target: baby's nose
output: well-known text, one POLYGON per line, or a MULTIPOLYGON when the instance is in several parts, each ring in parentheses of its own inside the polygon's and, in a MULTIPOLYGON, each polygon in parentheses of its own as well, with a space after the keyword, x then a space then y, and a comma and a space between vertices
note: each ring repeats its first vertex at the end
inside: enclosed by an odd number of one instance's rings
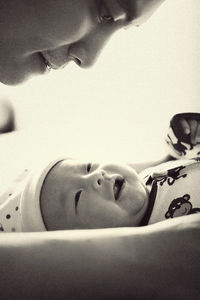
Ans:
POLYGON ((90 176, 90 180, 91 178, 92 183, 96 188, 100 188, 104 184, 107 182, 112 183, 114 184, 115 180, 120 177, 121 178, 123 179, 121 175, 115 174, 109 174, 105 171, 103 170, 99 170, 95 172, 93 172, 90 176))
POLYGON ((97 170, 99 171, 95 171, 91 173, 88 177, 88 178, 92 185, 96 188, 98 188, 102 186, 104 180, 105 180, 104 176, 105 178, 105 172, 101 170, 102 171, 97 170))

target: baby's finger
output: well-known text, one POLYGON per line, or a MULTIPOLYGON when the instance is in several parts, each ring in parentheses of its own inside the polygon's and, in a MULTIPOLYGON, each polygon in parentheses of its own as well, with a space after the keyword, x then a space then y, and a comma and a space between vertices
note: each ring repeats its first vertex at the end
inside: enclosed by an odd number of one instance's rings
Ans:
POLYGON ((195 120, 191 119, 193 120, 188 120, 188 122, 190 126, 190 140, 191 144, 196 144, 196 135, 198 123, 197 120, 195 120))
POLYGON ((198 121, 198 123, 196 135, 196 142, 199 143, 200 143, 200 121, 198 121))
POLYGON ((180 123, 183 133, 186 134, 190 134, 190 126, 187 120, 182 118, 180 119, 180 123))

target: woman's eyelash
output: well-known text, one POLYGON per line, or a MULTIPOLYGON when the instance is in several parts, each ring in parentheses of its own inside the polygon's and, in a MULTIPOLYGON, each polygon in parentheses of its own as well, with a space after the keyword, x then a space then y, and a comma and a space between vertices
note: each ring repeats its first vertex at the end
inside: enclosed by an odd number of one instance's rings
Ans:
POLYGON ((80 199, 80 196, 82 192, 82 190, 79 190, 75 195, 75 200, 74 198, 75 202, 75 211, 77 214, 77 209, 78 203, 80 199))
POLYGON ((103 0, 101 6, 100 21, 103 22, 113 22, 114 20, 113 16, 111 15, 104 2, 103 0))
POLYGON ((101 16, 101 21, 109 22, 113 22, 114 20, 112 16, 110 15, 105 15, 101 16))
POLYGON ((91 169, 92 165, 93 164, 89 163, 87 165, 87 173, 89 173, 91 169))

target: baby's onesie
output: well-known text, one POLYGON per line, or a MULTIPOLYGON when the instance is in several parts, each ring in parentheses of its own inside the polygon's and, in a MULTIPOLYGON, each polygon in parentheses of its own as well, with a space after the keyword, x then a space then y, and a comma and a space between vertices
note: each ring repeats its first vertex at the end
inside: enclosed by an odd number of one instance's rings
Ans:
POLYGON ((171 120, 169 129, 165 141, 167 153, 178 160, 174 161, 170 161, 155 167, 144 170, 141 174, 145 181, 150 192, 149 199, 149 205, 141 225, 151 224, 168 219, 200 212, 200 142, 193 146, 190 142, 190 135, 184 134, 180 125, 180 118, 200 120, 200 113, 182 113, 174 116, 171 120))
POLYGON ((188 160, 181 160, 171 161, 146 170, 141 174, 150 192, 149 197, 149 203, 148 208, 141 224, 142 225, 146 225, 156 223, 163 220, 200 212, 200 158, 195 158, 188 160))

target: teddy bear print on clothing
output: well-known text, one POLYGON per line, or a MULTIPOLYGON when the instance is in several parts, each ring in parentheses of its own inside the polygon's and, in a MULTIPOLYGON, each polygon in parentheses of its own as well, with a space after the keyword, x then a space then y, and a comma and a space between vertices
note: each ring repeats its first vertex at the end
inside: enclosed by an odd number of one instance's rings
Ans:
POLYGON ((170 205, 167 212, 166 212, 165 216, 167 219, 191 214, 195 213, 200 212, 200 208, 192 208, 192 203, 188 200, 190 199, 190 195, 186 194, 182 197, 180 197, 173 200, 170 205))
POLYGON ((150 192, 149 197, 149 204, 141 225, 146 225, 156 223, 167 219, 200 212, 200 159, 192 159, 190 160, 179 160, 173 161, 166 163, 161 166, 155 167, 150 170, 149 178, 144 177, 147 186, 150 192))

